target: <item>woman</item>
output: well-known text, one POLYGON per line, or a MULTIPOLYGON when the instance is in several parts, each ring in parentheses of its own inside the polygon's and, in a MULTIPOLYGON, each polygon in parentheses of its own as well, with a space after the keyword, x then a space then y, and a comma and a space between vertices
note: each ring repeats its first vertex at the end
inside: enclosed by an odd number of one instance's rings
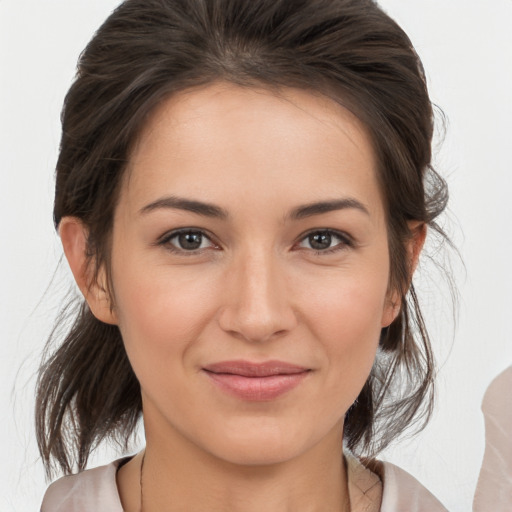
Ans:
POLYGON ((65 100, 54 215, 68 262, 85 300, 68 335, 40 369, 36 420, 40 450, 48 472, 55 463, 68 475, 50 486, 41 511, 294 510, 350 511, 445 510, 440 503, 410 476, 392 465, 376 462, 375 455, 414 421, 426 422, 431 406, 433 364, 430 345, 411 281, 427 231, 446 205, 446 186, 430 166, 433 116, 421 64, 407 36, 374 2, 363 0, 126 0, 104 23, 81 56, 77 77, 65 100), (142 414, 147 444, 142 453, 84 472, 90 451, 106 437, 127 442, 142 414))

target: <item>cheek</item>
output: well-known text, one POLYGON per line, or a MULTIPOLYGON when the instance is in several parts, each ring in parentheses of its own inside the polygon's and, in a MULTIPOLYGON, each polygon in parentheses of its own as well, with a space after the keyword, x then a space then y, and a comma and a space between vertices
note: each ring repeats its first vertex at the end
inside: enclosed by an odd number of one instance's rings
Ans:
POLYGON ((381 327, 381 320, 383 308, 383 298, 378 294, 367 294, 358 285, 351 289, 347 289, 333 297, 329 308, 326 304, 323 309, 326 320, 324 328, 328 328, 331 335, 328 350, 334 354, 344 359, 340 362, 349 363, 353 367, 357 366, 356 362, 366 359, 373 359, 378 343, 381 327))
POLYGON ((141 372, 149 374, 160 366, 166 373, 171 366, 177 367, 199 336, 210 316, 213 305, 207 291, 213 288, 213 283, 208 283, 208 277, 198 279, 197 273, 188 272, 186 268, 176 272, 164 267, 150 268, 127 259, 117 265, 117 273, 113 277, 119 326, 129 358, 137 375, 141 372))
POLYGON ((308 291, 308 308, 311 312, 311 318, 317 318, 316 322, 310 322, 320 331, 317 336, 321 339, 332 339, 334 346, 352 348, 356 350, 375 338, 380 333, 383 317, 387 308, 387 273, 381 272, 379 276, 370 271, 364 272, 356 272, 352 270, 348 270, 328 279, 324 279, 321 287, 307 286, 302 287, 308 291))
POLYGON ((383 312, 385 308, 387 283, 386 278, 373 279, 367 276, 339 279, 337 285, 324 286, 321 293, 310 295, 309 324, 313 330, 313 336, 322 342, 325 360, 328 370, 326 374, 326 384, 334 396, 342 397, 340 405, 343 414, 357 397, 365 382, 372 368, 379 342, 383 312))

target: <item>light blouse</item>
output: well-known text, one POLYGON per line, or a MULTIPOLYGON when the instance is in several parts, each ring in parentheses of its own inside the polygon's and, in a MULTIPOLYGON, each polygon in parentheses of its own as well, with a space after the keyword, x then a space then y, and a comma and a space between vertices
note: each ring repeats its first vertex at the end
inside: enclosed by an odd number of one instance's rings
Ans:
MULTIPOLYGON (((390 463, 378 461, 374 471, 370 470, 350 454, 345 454, 347 470, 349 495, 352 512, 447 512, 446 508, 410 474, 390 463)), ((119 467, 129 459, 118 459, 107 465, 87 470, 77 474, 63 477, 51 484, 44 497, 40 512, 123 512, 116 481, 116 474, 119 467)))

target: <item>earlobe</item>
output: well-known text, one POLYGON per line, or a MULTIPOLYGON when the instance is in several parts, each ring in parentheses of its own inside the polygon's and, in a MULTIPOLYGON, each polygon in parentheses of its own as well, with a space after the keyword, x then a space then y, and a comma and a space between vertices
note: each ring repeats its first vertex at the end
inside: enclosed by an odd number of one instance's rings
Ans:
POLYGON ((409 280, 411 281, 419 260, 419 257, 425 242, 427 231, 427 227, 425 223, 420 221, 410 221, 408 225, 410 233, 410 238, 408 242, 408 252, 410 273, 409 280))
MULTIPOLYGON (((410 221, 408 224, 410 234, 410 238, 407 242, 407 250, 409 273, 409 279, 404 292, 404 296, 410 285, 412 278, 418 264, 420 254, 426 238, 427 228, 425 223, 420 221, 410 221)), ((398 317, 402 304, 402 298, 398 291, 394 291, 388 298, 383 313, 381 325, 382 328, 387 327, 398 317)))
POLYGON ((94 274, 91 263, 87 257, 87 242, 88 232, 86 227, 81 220, 75 217, 63 217, 59 224, 59 232, 65 255, 76 282, 95 317, 102 322, 110 324, 117 324, 117 319, 115 313, 112 308, 107 286, 105 273, 102 269, 97 276, 94 274))
POLYGON ((401 300, 399 296, 398 292, 395 292, 387 299, 382 318, 381 323, 381 328, 387 327, 396 319, 400 312, 401 304, 401 300))

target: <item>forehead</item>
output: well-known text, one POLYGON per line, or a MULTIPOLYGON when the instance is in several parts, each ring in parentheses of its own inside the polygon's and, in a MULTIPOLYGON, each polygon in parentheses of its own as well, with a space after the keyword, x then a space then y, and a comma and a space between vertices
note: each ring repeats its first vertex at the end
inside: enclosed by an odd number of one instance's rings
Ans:
POLYGON ((225 83, 217 83, 206 87, 187 90, 172 96, 159 105, 148 119, 132 152, 124 188, 133 201, 151 199, 147 196, 172 191, 178 195, 198 195, 211 201, 222 202, 229 193, 253 198, 262 190, 285 203, 287 198, 301 202, 319 199, 345 190, 364 196, 371 208, 381 206, 377 181, 375 158, 371 141, 364 126, 351 112, 327 97, 298 89, 283 89, 277 92, 264 89, 247 88, 225 83))

